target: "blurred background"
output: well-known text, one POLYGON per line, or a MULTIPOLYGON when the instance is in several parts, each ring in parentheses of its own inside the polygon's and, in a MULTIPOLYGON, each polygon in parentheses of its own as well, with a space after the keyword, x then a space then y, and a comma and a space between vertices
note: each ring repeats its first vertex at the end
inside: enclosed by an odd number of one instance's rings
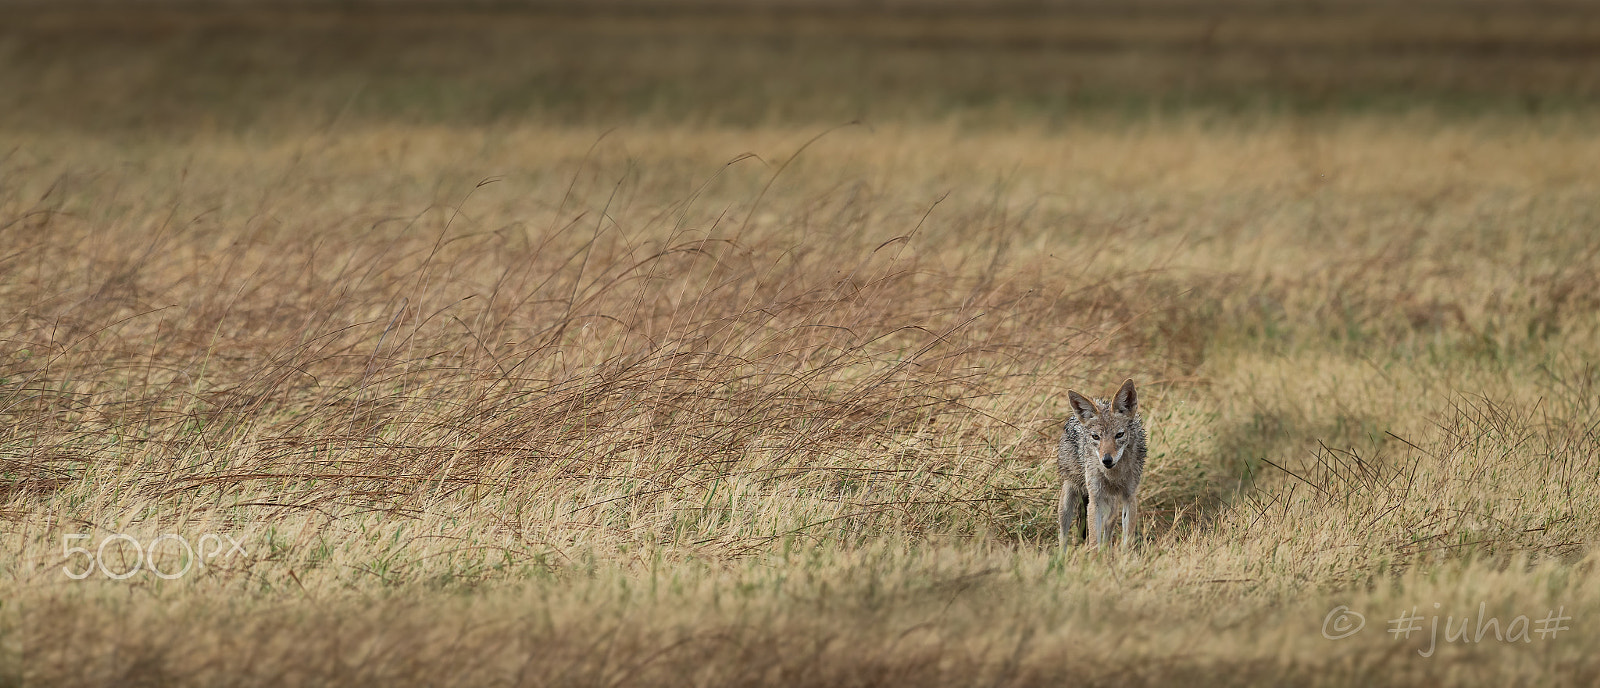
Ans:
POLYGON ((1058 126, 1078 118, 1143 118, 1178 111, 1238 114, 1394 111, 1424 108, 1449 117, 1508 112, 1540 114, 1590 108, 1600 90, 1600 3, 1441 0, 1399 3, 1340 0, 1309 2, 1267 0, 1095 2, 936 0, 727 1, 689 0, 462 2, 382 0, 57 2, 0 2, 0 128, 166 131, 303 129, 362 122, 477 124, 530 122, 586 124, 677 123, 719 126, 934 120, 970 126, 1007 126, 1022 121, 1058 126))

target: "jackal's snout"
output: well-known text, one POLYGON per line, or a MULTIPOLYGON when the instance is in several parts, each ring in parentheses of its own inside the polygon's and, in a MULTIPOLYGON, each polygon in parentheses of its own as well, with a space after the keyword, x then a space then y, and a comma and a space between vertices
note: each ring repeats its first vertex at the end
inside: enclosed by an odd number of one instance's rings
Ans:
POLYGON ((1103 466, 1108 469, 1113 468, 1121 454, 1121 447, 1118 445, 1117 440, 1112 437, 1107 429, 1108 434, 1101 439, 1097 448, 1097 453, 1103 466))

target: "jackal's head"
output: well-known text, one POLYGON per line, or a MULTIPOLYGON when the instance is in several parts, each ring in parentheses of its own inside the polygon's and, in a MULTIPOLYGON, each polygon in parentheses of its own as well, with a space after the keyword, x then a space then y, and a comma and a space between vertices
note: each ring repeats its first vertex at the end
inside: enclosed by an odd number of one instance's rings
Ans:
POLYGON ((1109 404, 1100 404, 1074 391, 1068 393, 1070 405, 1075 416, 1088 436, 1102 465, 1107 468, 1112 468, 1121 460, 1134 440, 1134 424, 1137 411, 1137 397, 1133 379, 1127 379, 1109 404))

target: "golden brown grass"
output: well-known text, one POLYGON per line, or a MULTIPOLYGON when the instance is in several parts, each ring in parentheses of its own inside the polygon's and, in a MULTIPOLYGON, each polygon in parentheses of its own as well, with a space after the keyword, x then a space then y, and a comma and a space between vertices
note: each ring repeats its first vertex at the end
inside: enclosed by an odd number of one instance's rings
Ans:
MULTIPOLYGON (((817 685, 1439 683, 1593 684, 1600 668, 1590 651, 1600 592, 1589 542, 1600 527, 1596 224, 1600 139, 1587 112, 1447 114, 1422 106, 1402 112, 1185 113, 1061 122, 1024 116, 1001 128, 924 116, 843 126, 774 117, 742 128, 648 119, 615 128, 562 123, 560 115, 516 121, 370 119, 207 128, 44 126, 23 112, 0 135, 0 509, 7 680, 62 684, 817 685), (1068 387, 1103 395, 1129 375, 1139 380, 1151 441, 1141 548, 1127 552, 1059 551, 1055 543, 1053 447, 1068 387), (231 535, 247 549, 178 578, 68 579, 65 535, 231 535), (1561 609, 1570 630, 1525 642, 1444 643, 1479 607, 1506 625, 1561 609), (1324 621, 1337 604, 1366 614, 1366 629, 1342 641, 1323 637, 1324 621), (1400 641, 1387 622, 1415 606, 1425 630, 1400 641), (1436 613, 1440 648, 1421 658, 1436 613)), ((114 544, 103 555, 113 571, 134 564, 133 549, 114 544)), ((166 546, 152 560, 170 572, 186 559, 166 546)))

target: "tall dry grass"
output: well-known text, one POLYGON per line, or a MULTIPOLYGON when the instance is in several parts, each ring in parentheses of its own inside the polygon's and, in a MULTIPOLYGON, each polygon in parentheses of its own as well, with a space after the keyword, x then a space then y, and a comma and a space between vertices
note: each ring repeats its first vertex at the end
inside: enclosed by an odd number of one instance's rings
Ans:
MULTIPOLYGON (((115 141, 14 140, 8 163, 5 362, 9 578, 28 676, 53 682, 581 682, 1036 682, 1081 675, 1140 682, 1208 666, 1233 680, 1414 678, 1440 669, 1379 633, 1382 604, 1497 604, 1502 616, 1595 608, 1587 549, 1594 503, 1592 192, 1579 170, 1597 145, 1576 128, 1531 135, 1492 121, 1474 126, 1290 120, 1229 130, 1182 122, 1068 134, 967 132, 941 127, 762 131, 401 128, 264 143, 222 136, 142 152, 115 141), (1055 552, 1052 447, 1066 387, 1102 392, 1126 375, 1140 379, 1153 433, 1143 549, 1115 556, 1055 552), (63 535, 231 533, 249 552, 178 579, 67 580, 63 535), (1329 599, 1374 607, 1367 635, 1344 646, 1317 635, 1329 599)), ((1505 671, 1590 671, 1581 630, 1534 647, 1445 648, 1505 671)), ((183 551, 167 546, 152 558, 167 572, 183 567, 183 551)), ((109 568, 132 567, 132 548, 112 545, 109 568)))
MULTIPOLYGON (((57 55, 32 33, 4 45, 29 59, 0 67, 0 83, 27 86, 34 104, 0 115, 0 577, 6 682, 61 684, 801 685, 1127 683, 1592 683, 1597 486, 1596 139, 1587 109, 1464 108, 1420 97, 1402 110, 1284 108, 1029 112, 1024 95, 962 105, 947 92, 887 92, 858 125, 833 117, 850 99, 809 101, 827 114, 770 111, 762 95, 728 105, 655 100, 679 81, 653 82, 637 118, 600 96, 635 70, 520 118, 480 115, 471 97, 417 93, 391 118, 370 109, 417 80, 372 72, 374 95, 330 97, 351 73, 322 74, 267 98, 283 68, 176 67, 186 56, 275 54, 265 39, 229 51, 205 40, 57 55), (1137 378, 1151 439, 1140 548, 1118 553, 1056 549, 1054 448, 1067 388, 1104 395, 1125 377, 1137 378), (225 534, 244 546, 177 577, 69 578, 76 533, 93 549, 108 537, 225 534), (50 117, 74 98, 50 77, 110 64, 172 79, 157 93, 96 92, 125 109, 50 117), (1463 617, 1527 618, 1529 641, 1446 642, 1463 617), (1360 634, 1330 641, 1323 623, 1339 604, 1367 615, 1360 634), (1388 621, 1415 607, 1425 631, 1396 639, 1388 621), (1568 628, 1552 636, 1530 626, 1558 610, 1568 628), (237 71, 240 90, 209 90, 237 71)), ((462 48, 432 44, 411 57, 453 74, 462 48)), ((1420 73, 1500 94, 1494 73, 1420 73)), ((196 560, 167 545, 144 561, 170 572, 196 560)), ((101 553, 113 573, 139 561, 123 540, 101 553)), ((1582 73, 1582 57, 1552 61, 1550 89, 1564 76, 1582 73)), ((695 98, 737 81, 716 70, 695 98)))

